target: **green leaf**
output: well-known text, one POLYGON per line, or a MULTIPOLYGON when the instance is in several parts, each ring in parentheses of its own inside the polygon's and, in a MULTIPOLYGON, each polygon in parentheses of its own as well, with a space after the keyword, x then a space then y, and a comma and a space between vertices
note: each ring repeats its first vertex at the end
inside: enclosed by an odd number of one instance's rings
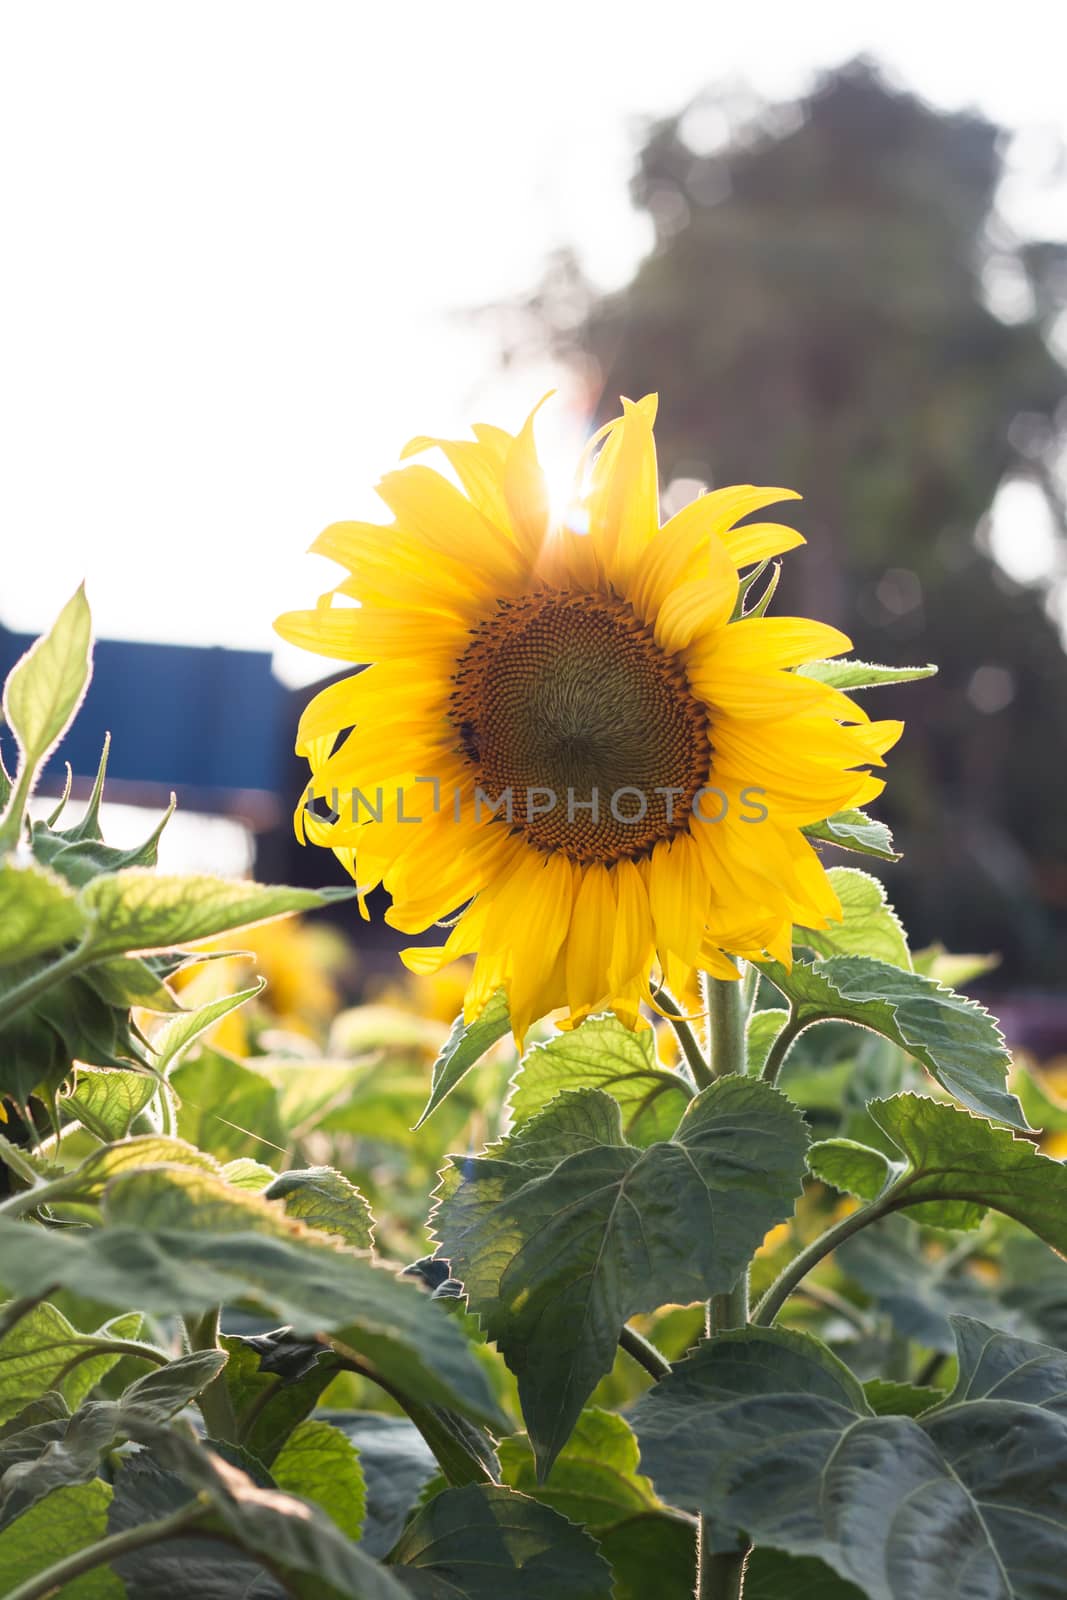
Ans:
POLYGON ((408 1418, 367 1411, 323 1410, 316 1415, 343 1431, 357 1451, 366 1484, 366 1516, 362 1545, 369 1553, 382 1558, 392 1549, 402 1530, 408 1514, 425 1486, 437 1473, 437 1462, 419 1431, 408 1418))
POLYGON ((611 1571, 588 1535, 546 1506, 499 1486, 472 1486, 444 1491, 429 1502, 406 1528, 391 1555, 392 1569, 412 1593, 430 1600, 536 1600, 612 1600, 611 1571))
POLYGON ((113 1177, 153 1166, 171 1165, 215 1173, 219 1170, 215 1159, 182 1140, 159 1134, 147 1134, 124 1139, 95 1150, 74 1170, 52 1180, 48 1185, 50 1199, 89 1201, 98 1199, 113 1177))
POLYGON ((298 1340, 285 1329, 248 1339, 223 1335, 220 1343, 230 1356, 225 1369, 225 1382, 237 1420, 242 1446, 268 1468, 294 1428, 310 1414, 323 1391, 341 1369, 335 1356, 319 1340, 298 1340))
POLYGON ((13 1295, 39 1294, 55 1283, 106 1305, 136 1305, 148 1314, 197 1313, 222 1303, 248 1300, 302 1333, 338 1330, 335 1339, 365 1357, 392 1386, 422 1402, 443 1404, 500 1429, 501 1419, 482 1370, 453 1318, 408 1281, 288 1219, 280 1208, 247 1191, 227 1188, 220 1178, 189 1169, 159 1168, 119 1176, 111 1180, 103 1203, 104 1228, 56 1230, 0 1217, 0 1246, 5 1284, 13 1295))
POLYGON ((249 1158, 238 1158, 223 1165, 220 1173, 228 1185, 242 1189, 247 1189, 255 1193, 262 1193, 274 1182, 278 1175, 272 1168, 249 1158))
POLYGON ((73 892, 59 876, 31 861, 23 863, 0 862, 0 965, 19 963, 79 938, 86 926, 86 918, 78 906, 73 892))
POLYGON ((872 818, 860 809, 846 809, 819 823, 807 825, 801 830, 807 837, 832 844, 839 848, 889 861, 898 861, 899 855, 893 848, 892 834, 885 824, 872 818))
POLYGON ((884 885, 877 879, 854 868, 831 868, 827 876, 841 903, 844 919, 825 930, 797 928, 794 935, 795 943, 813 950, 818 956, 850 955, 871 957, 910 972, 912 964, 903 927, 887 900, 884 885))
POLYGON ((642 1151, 624 1142, 618 1103, 596 1090, 569 1091, 482 1158, 455 1157, 435 1220, 436 1235, 475 1312, 517 1376, 523 1413, 543 1473, 549 1469, 597 1382, 611 1369, 621 1326, 632 1316, 672 1301, 687 1302, 729 1290, 769 1228, 789 1215, 802 1178, 807 1135, 800 1115, 785 1097, 762 1081, 733 1076, 721 1079, 691 1102, 672 1139, 642 1151))
POLYGON ((934 665, 915 667, 897 667, 876 665, 855 660, 820 660, 803 664, 797 668, 798 675, 812 678, 848 693, 866 688, 928 678, 936 674, 939 669, 934 665))
POLYGON ((799 1462, 805 1430, 815 1427, 834 1434, 870 1412, 859 1381, 820 1341, 797 1331, 751 1326, 704 1341, 639 1399, 630 1416, 639 1442, 641 1464, 666 1502, 692 1512, 703 1511, 716 1518, 718 1529, 713 1549, 729 1549, 737 1545, 736 1527, 754 1531, 741 1519, 724 1518, 724 1497, 719 1481, 746 1449, 757 1449, 769 1432, 752 1425, 751 1435, 744 1431, 752 1402, 773 1398, 777 1407, 776 1433, 783 1450, 793 1447, 795 1433, 799 1462))
POLYGON ((225 1162, 244 1156, 269 1159, 277 1153, 284 1155, 287 1134, 279 1115, 278 1092, 260 1068, 204 1047, 193 1061, 181 1061, 169 1080, 179 1099, 178 1130, 182 1137, 225 1162))
POLYGON ((861 1600, 864 1592, 840 1577, 821 1561, 811 1557, 797 1557, 768 1548, 753 1551, 746 1570, 744 1600, 861 1600))
POLYGON ((270 1473, 278 1487, 321 1506, 341 1531, 351 1540, 360 1540, 365 1508, 365 1486, 357 1452, 345 1434, 325 1421, 310 1419, 298 1423, 273 1460, 270 1473))
POLYGON ((498 1450, 502 1482, 552 1507, 570 1520, 598 1531, 636 1514, 663 1509, 648 1479, 638 1473, 638 1444, 624 1417, 592 1407, 582 1412, 568 1441, 559 1454, 546 1481, 539 1483, 533 1449, 525 1433, 501 1440, 498 1450))
POLYGON ((613 1015, 590 1018, 579 1027, 531 1047, 524 1055, 508 1101, 516 1123, 528 1120, 562 1092, 577 1089, 598 1089, 615 1099, 622 1109, 624 1135, 630 1144, 641 1147, 671 1137, 693 1094, 681 1077, 656 1065, 654 1032, 630 1030, 613 1015))
POLYGON ((444 1045, 433 1066, 429 1099, 415 1126, 416 1131, 491 1047, 511 1031, 505 991, 501 989, 493 994, 478 1017, 468 1025, 461 1014, 455 1021, 444 1045))
MULTIPOLYGON (((1032 1143, 950 1104, 906 1092, 886 1100, 870 1101, 867 1112, 900 1153, 902 1159, 887 1196, 890 1209, 921 1206, 920 1219, 945 1227, 945 1216, 958 1217, 960 1212, 946 1210, 945 1202, 961 1202, 971 1210, 962 1214, 974 1222, 988 1207, 1012 1217, 1061 1254, 1067 1254, 1067 1165, 1041 1154, 1032 1143)), ((811 1151, 814 1170, 824 1170, 819 1145, 811 1151)))
POLYGON ((94 921, 93 948, 98 955, 165 949, 294 912, 310 910, 351 897, 355 890, 331 888, 319 891, 273 886, 201 875, 166 876, 145 868, 132 867, 93 879, 80 890, 77 902, 94 921))
POLYGON ((758 1543, 824 1561, 873 1600, 939 1600, 948 1593, 1026 1600, 1054 1593, 1067 1551, 1067 1501, 1063 1488, 1067 1449, 1067 1354, 1009 1337, 968 1319, 957 1319, 960 1381, 954 1394, 916 1419, 904 1415, 874 1416, 849 1379, 830 1389, 825 1381, 829 1353, 810 1340, 808 1358, 799 1367, 773 1357, 783 1331, 751 1328, 720 1337, 681 1364, 642 1398, 633 1414, 643 1458, 661 1494, 675 1494, 710 1518, 710 1537, 719 1548, 735 1547, 736 1529, 743 1529, 758 1543), (737 1365, 742 1352, 755 1355, 747 1367, 737 1365))
POLYGON ((373 1243, 372 1218, 369 1205, 358 1189, 340 1173, 328 1166, 287 1171, 274 1178, 264 1192, 266 1199, 282 1201, 287 1215, 304 1221, 311 1227, 340 1238, 347 1244, 362 1249, 370 1249, 373 1243))
POLYGON ((122 956, 95 963, 83 972, 84 979, 108 1005, 125 1008, 136 1006, 163 1014, 179 1014, 184 1009, 153 966, 160 958, 143 958, 122 956))
POLYGON ((258 1487, 247 1474, 179 1429, 147 1426, 136 1429, 133 1436, 150 1449, 153 1459, 176 1475, 210 1505, 212 1515, 197 1528, 222 1534, 282 1578, 287 1592, 303 1600, 403 1600, 408 1593, 388 1570, 378 1565, 342 1533, 328 1514, 306 1499, 258 1487))
POLYGON ((1013 1401, 1039 1407, 1067 1419, 1067 1353, 1047 1345, 1036 1343, 988 1326, 976 1319, 957 1315, 953 1320, 958 1356, 958 1377, 953 1391, 937 1409, 943 1413, 965 1401, 992 1400, 1013 1401))
MULTIPOLYGON (((79 587, 60 613, 51 629, 34 643, 9 674, 3 691, 3 713, 17 740, 21 755, 18 778, 28 771, 31 789, 37 772, 70 723, 83 696, 90 677, 91 619, 83 585, 79 587)), ((4 842, 11 845, 13 839, 5 837, 4 842)), ((0 827, 0 836, 8 831, 0 827)))
MULTIPOLYGON (((59 1560, 103 1538, 107 1533, 108 1510, 112 1497, 111 1485, 98 1481, 55 1490, 0 1530, 0 1593, 10 1593, 15 1587, 49 1568, 59 1560)), ((106 1567, 93 1570, 59 1590, 60 1600, 123 1600, 125 1585, 106 1567)))
POLYGON ((1010 1059, 999 1029, 985 1009, 933 980, 877 960, 856 956, 837 956, 813 963, 797 961, 788 973, 780 963, 764 963, 762 969, 792 1004, 802 1026, 835 1018, 862 1026, 889 1039, 921 1063, 960 1103, 981 1114, 1026 1130, 1027 1124, 1018 1100, 1004 1089, 1010 1059))
POLYGON ((0 1423, 16 1415, 33 1399, 52 1389, 60 1390, 73 1410, 89 1391, 121 1359, 119 1355, 106 1352, 94 1354, 88 1340, 135 1339, 140 1330, 141 1320, 139 1313, 127 1313, 88 1336, 80 1333, 56 1307, 46 1302, 34 1307, 11 1328, 0 1342, 0 1423))
POLYGON ((877 1415, 904 1415, 914 1417, 920 1416, 945 1398, 945 1390, 877 1378, 864 1383, 864 1394, 871 1409, 877 1415))
POLYGON ((215 1350, 189 1354, 162 1368, 157 1368, 126 1388, 120 1400, 84 1403, 72 1416, 22 1432, 0 1447, 0 1458, 7 1456, 11 1463, 3 1474, 4 1517, 17 1515, 58 1488, 90 1482, 98 1475, 102 1456, 127 1439, 143 1423, 158 1424, 170 1419, 204 1389, 220 1371, 227 1357, 215 1350))
POLYGON ((262 992, 267 980, 260 977, 252 987, 207 1003, 194 1010, 183 1012, 157 1032, 151 1042, 156 1056, 155 1067, 158 1073, 167 1074, 191 1046, 199 1038, 225 1016, 262 992))
POLYGON ((152 1099, 157 1087, 154 1079, 148 1073, 77 1066, 73 1091, 63 1104, 70 1117, 79 1119, 92 1132, 108 1141, 123 1139, 128 1136, 131 1125, 152 1099))
POLYGON ((596 1536, 601 1552, 612 1567, 614 1600, 676 1600, 692 1600, 694 1575, 696 1567, 696 1527, 691 1520, 669 1512, 645 1512, 629 1517, 609 1528, 598 1530, 596 1536))

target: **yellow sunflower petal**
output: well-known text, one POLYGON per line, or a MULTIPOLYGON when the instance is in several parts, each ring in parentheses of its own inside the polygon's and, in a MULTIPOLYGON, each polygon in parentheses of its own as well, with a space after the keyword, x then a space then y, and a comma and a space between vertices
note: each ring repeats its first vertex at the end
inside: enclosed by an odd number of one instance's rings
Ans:
POLYGON ((589 537, 596 547, 609 581, 621 590, 627 586, 640 555, 659 529, 658 473, 652 426, 655 418, 656 396, 647 396, 638 403, 623 400, 624 416, 609 426, 605 442, 591 472, 586 507, 589 519, 589 537))

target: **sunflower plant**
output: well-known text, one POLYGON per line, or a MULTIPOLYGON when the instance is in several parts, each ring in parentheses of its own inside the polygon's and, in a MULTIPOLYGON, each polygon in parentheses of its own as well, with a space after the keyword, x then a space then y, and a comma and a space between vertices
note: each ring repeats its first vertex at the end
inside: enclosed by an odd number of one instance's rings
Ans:
POLYGON ((1067 1454, 1067 1175, 1037 1142, 1067 1125, 1053 1087, 1013 1069, 994 1019, 954 987, 985 961, 912 949, 877 877, 824 854, 895 860, 890 832, 866 811, 902 725, 867 715, 864 692, 930 672, 860 663, 836 629, 770 613, 779 557, 804 541, 764 513, 792 492, 746 486, 713 491, 661 523, 651 399, 643 399, 592 439, 562 512, 550 508, 530 419, 516 435, 480 424, 469 441, 415 439, 404 458, 443 451, 451 476, 412 460, 380 484, 391 524, 335 524, 315 545, 348 573, 317 606, 280 619, 283 636, 360 669, 314 697, 297 734, 311 771, 296 829, 342 862, 364 916, 384 889, 389 923, 415 938, 440 925, 444 938, 403 952, 416 979, 459 970, 463 1007, 431 1063, 424 1050, 437 1022, 382 1005, 357 1008, 287 1054, 271 1026, 249 1031, 244 1061, 209 1032, 255 989, 183 1008, 187 942, 311 903, 294 891, 156 878, 149 857, 119 862, 98 837, 99 794, 67 832, 24 819, 36 769, 75 708, 86 668, 87 620, 77 600, 9 682, 4 709, 21 751, 1 815, 0 1082, 10 1113, 0 1241, 0 1589, 18 1599, 180 1595, 561 1600, 936 1600, 947 1594, 1031 1600, 1059 1593, 1067 1540, 1062 1464, 1067 1454), (425 1234, 427 1172, 439 1171, 425 1234))

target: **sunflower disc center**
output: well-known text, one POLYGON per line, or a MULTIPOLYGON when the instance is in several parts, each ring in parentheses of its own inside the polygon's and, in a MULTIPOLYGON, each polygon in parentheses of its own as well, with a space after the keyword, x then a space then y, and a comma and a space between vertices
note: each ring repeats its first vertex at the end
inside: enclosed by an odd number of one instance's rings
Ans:
POLYGON ((651 627, 640 622, 628 604, 609 597, 548 591, 499 604, 496 614, 477 629, 457 666, 449 709, 463 752, 490 802, 510 792, 510 821, 535 847, 586 863, 640 857, 685 827, 697 792, 707 780, 710 755, 706 712, 689 687, 681 662, 656 645, 651 627))

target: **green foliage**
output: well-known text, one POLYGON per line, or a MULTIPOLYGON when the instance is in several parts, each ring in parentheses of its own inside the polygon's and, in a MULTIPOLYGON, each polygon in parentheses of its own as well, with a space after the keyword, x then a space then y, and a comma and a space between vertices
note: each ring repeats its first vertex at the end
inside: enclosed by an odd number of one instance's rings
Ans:
POLYGON ((470 1487, 436 1495, 403 1533, 391 1557, 409 1592, 435 1600, 448 1600, 457 1593, 465 1600, 497 1600, 505 1594, 520 1600, 556 1600, 565 1593, 569 1600, 611 1600, 611 1572, 590 1537, 547 1507, 497 1487, 470 1487))
MULTIPOLYGON (((60 1558, 73 1554, 100 1540, 107 1531, 108 1508, 113 1494, 111 1486, 98 1478, 92 1482, 57 1489, 0 1530, 0 1591, 11 1594, 17 1585, 47 1570, 60 1558)), ((108 1568, 100 1568, 63 1587, 62 1600, 121 1600, 126 1588, 108 1568)))
POLYGON ((809 838, 829 843, 846 850, 868 855, 878 859, 894 861, 900 858, 893 848, 892 834, 885 824, 872 818, 860 809, 846 809, 819 823, 810 825, 802 830, 809 838))
POLYGON ((477 1018, 468 1024, 461 1015, 457 1019, 433 1067, 430 1097, 416 1125, 420 1126, 452 1091, 461 1080, 495 1044, 510 1032, 511 1026, 505 992, 501 990, 492 996, 477 1018))
POLYGON ((650 1029, 636 1034, 610 1015, 588 1019, 581 1027, 532 1046, 523 1057, 509 1101, 515 1122, 525 1122, 565 1090, 598 1089, 611 1096, 621 1107, 624 1133, 629 1144, 642 1147, 672 1136, 693 1094, 685 1079, 660 1067, 656 1061, 654 1036, 650 1029))
POLYGON ((736 1546, 742 1534, 795 1555, 817 1557, 872 1597, 932 1597, 953 1591, 963 1551, 976 1592, 1027 1595, 1039 1570, 1051 1574, 1067 1536, 1067 1513, 1057 1479, 1067 1442, 1062 1403, 1067 1357, 1058 1351, 1006 1337, 973 1320, 956 1318, 960 1378, 953 1394, 915 1419, 907 1415, 875 1416, 853 1378, 816 1342, 777 1330, 750 1329, 723 1336, 696 1351, 638 1405, 634 1417, 644 1462, 661 1494, 705 1514, 713 1542, 722 1550, 736 1546))
POLYGON ((886 1101, 870 1101, 867 1112, 904 1159, 894 1163, 872 1151, 862 1151, 836 1140, 813 1146, 810 1155, 812 1169, 835 1185, 872 1197, 879 1193, 886 1208, 914 1207, 922 1220, 941 1227, 973 1226, 989 1207, 1015 1219, 1060 1252, 1067 1253, 1067 1165, 1040 1154, 1029 1141, 951 1105, 913 1094, 902 1094, 886 1101), (882 1181, 876 1183, 876 1160, 881 1162, 882 1181))
MULTIPOLYGON (((1058 1133, 1067 1122, 1053 1096, 1019 1069, 1007 1087, 1004 1042, 988 1013, 944 985, 986 970, 986 959, 911 952, 879 882, 852 868, 831 871, 844 918, 826 930, 797 929, 793 970, 769 962, 745 975, 749 1013, 724 1075, 712 1080, 694 1033, 673 1071, 658 1060, 657 1027, 631 1031, 611 1014, 542 1034, 516 1065, 503 991, 471 1022, 444 1029, 385 1003, 348 1010, 311 1040, 286 1033, 261 978, 195 1003, 180 985, 187 941, 329 898, 223 880, 160 878, 152 871, 159 828, 136 851, 116 852, 99 836, 106 755, 82 819, 65 830, 22 816, 35 773, 19 766, 0 838, 24 836, 30 851, 0 858, 0 1087, 16 1110, 0 1141, 0 1590, 22 1600, 166 1600, 191 1588, 227 1600, 286 1594, 301 1600, 648 1600, 690 1600, 701 1517, 706 1589, 749 1600, 930 1600, 957 1589, 1029 1600, 1055 1592, 1067 1553, 1067 1511, 1060 1487, 1067 1455, 1067 1167, 1041 1153, 1023 1115, 1058 1133), (257 1008, 246 1059, 224 1050, 219 1025, 250 1000, 257 1008), (432 1223, 439 1250, 426 1256, 426 1196, 443 1166, 432 1223)), ((50 649, 40 687, 20 690, 25 739, 40 742, 75 693, 79 648, 50 649)), ((858 813, 830 819, 821 835, 870 853, 892 854, 885 829, 858 813)), ((829 681, 895 682, 894 670, 821 662, 811 671, 829 681)))
POLYGON ((813 962, 796 961, 789 973, 778 963, 765 963, 763 970, 791 1004, 800 1027, 835 1017, 873 1030, 913 1056, 962 1104, 977 1112, 1026 1130, 1028 1125, 1017 1099, 1004 1089, 1009 1061, 1000 1030, 985 1009, 932 979, 865 956, 851 954, 813 962))
POLYGON ((799 928, 795 931, 795 941, 822 957, 862 955, 911 971, 912 964, 903 927, 887 900, 884 887, 879 880, 852 868, 832 868, 827 875, 841 903, 843 920, 821 931, 799 928))
POLYGON ((434 1226, 441 1248, 492 1338, 517 1376, 524 1414, 542 1472, 548 1471, 598 1380, 610 1369, 619 1333, 628 1317, 671 1301, 686 1301, 728 1291, 767 1230, 786 1216, 799 1189, 807 1137, 797 1112, 771 1086, 734 1077, 720 1080, 692 1101, 672 1138, 642 1151, 625 1142, 618 1103, 598 1090, 567 1091, 484 1158, 454 1158, 454 1176, 446 1179, 434 1226))

